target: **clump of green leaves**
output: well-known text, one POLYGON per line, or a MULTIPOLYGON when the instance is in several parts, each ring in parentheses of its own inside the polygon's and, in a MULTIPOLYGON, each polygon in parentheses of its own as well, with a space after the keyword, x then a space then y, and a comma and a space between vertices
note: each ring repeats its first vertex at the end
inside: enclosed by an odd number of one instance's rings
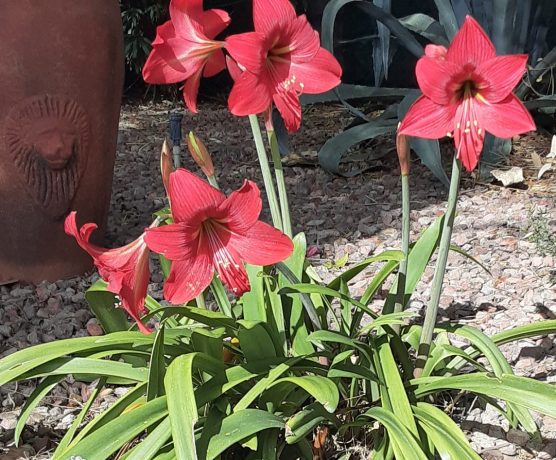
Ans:
MULTIPOLYGON (((120 460, 168 459, 312 459, 321 454, 334 458, 358 460, 355 446, 366 445, 372 457, 386 460, 450 458, 479 460, 460 428, 450 417, 445 402, 462 393, 471 393, 486 403, 495 405, 508 419, 512 427, 520 425, 533 436, 539 436, 530 409, 556 418, 556 389, 548 384, 515 375, 498 347, 510 341, 556 333, 556 320, 518 327, 489 338, 476 328, 454 324, 437 325, 437 334, 421 376, 414 379, 415 355, 423 328, 412 323, 413 312, 391 312, 398 299, 396 278, 379 315, 368 307, 388 278, 393 277, 404 255, 399 251, 386 251, 350 267, 329 283, 323 283, 305 259, 306 243, 302 233, 294 238, 295 251, 291 258, 273 268, 247 266, 252 289, 239 300, 229 300, 219 282, 213 283, 206 309, 192 302, 180 307, 167 307, 148 296, 146 306, 159 325, 156 333, 145 335, 131 329, 122 311, 113 308, 115 298, 101 281, 92 286, 85 296, 108 334, 101 337, 81 337, 29 347, 0 360, 0 385, 37 378, 38 385, 25 404, 14 435, 17 442, 32 411, 48 393, 68 375, 87 381, 97 380, 97 386, 56 449, 52 459, 82 458, 104 460, 117 453, 120 460), (91 418, 93 402, 102 389, 111 384, 129 386, 131 390, 105 411, 91 418), (362 296, 356 299, 351 294, 348 282, 372 264, 381 264, 362 296), (451 339, 456 336, 470 344, 460 349, 451 339)), ((409 251, 403 301, 406 305, 439 243, 442 224, 441 217, 421 235, 409 251)))
POLYGON ((556 256, 556 234, 550 227, 548 214, 546 210, 541 208, 531 208, 529 211, 529 223, 528 228, 529 234, 529 241, 533 242, 536 246, 537 251, 544 256, 556 256))

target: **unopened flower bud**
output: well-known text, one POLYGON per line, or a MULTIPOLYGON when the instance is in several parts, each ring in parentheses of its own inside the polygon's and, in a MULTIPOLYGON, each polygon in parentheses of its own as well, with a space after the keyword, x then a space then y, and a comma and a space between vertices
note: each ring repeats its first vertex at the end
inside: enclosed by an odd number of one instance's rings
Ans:
POLYGON ((192 132, 190 132, 187 138, 187 142, 189 151, 194 160, 197 164, 202 170, 207 177, 214 177, 214 169, 212 161, 210 156, 205 146, 201 140, 192 132))
POLYGON ((410 151, 409 138, 405 135, 398 134, 396 138, 396 147, 400 165, 401 175, 405 176, 409 175, 410 165, 410 151))
POLYGON ((169 178, 170 174, 174 171, 174 168, 171 151, 168 144, 166 140, 165 140, 162 147, 160 161, 160 165, 162 180, 167 193, 169 189, 169 178))

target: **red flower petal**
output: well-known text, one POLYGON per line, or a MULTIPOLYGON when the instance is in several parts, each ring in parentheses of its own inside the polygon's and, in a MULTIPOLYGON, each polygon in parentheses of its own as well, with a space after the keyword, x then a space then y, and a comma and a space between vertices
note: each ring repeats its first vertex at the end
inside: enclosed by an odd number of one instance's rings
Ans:
POLYGON ((491 41, 477 21, 470 16, 467 16, 463 25, 457 33, 447 51, 446 59, 454 62, 462 66, 469 63, 473 64, 477 66, 486 61, 495 57, 496 53, 495 48, 491 41))
POLYGON ((440 105, 433 102, 425 96, 420 96, 412 105, 402 121, 398 131, 400 134, 431 139, 436 139, 441 138, 452 132, 454 128, 454 118, 457 106, 453 105, 440 105))
POLYGON ((262 201, 260 195, 260 191, 254 182, 246 180, 240 189, 231 193, 229 197, 220 205, 218 211, 226 215, 226 217, 220 221, 228 227, 233 233, 242 233, 246 231, 257 222, 262 209, 262 201))
POLYGON ((476 70, 477 74, 481 76, 486 81, 488 85, 484 90, 480 90, 480 94, 490 102, 495 103, 500 101, 506 98, 521 79, 525 71, 528 56, 524 54, 520 55, 514 55, 498 56, 482 63, 476 70))
POLYGON ((183 93, 184 101, 189 110, 194 113, 197 113, 197 97, 201 79, 202 73, 202 68, 198 71, 188 78, 183 88, 183 93))
POLYGON ((189 171, 184 169, 178 169, 170 175, 169 193, 171 204, 172 215, 176 223, 182 222, 186 222, 190 224, 196 223, 200 223, 226 199, 225 195, 220 191, 215 188, 189 171))
POLYGON ((242 260, 250 264, 259 265, 271 265, 286 259, 293 253, 293 244, 291 239, 273 227, 263 222, 259 221, 242 235, 232 233, 228 244, 238 253, 242 260))
POLYGON ((203 11, 203 0, 172 0, 170 3, 170 15, 172 20, 180 32, 188 30, 191 25, 190 22, 193 21, 207 38, 211 39, 223 31, 229 24, 231 20, 227 12, 219 9, 214 9, 203 11))
POLYGON ((157 35, 157 39, 153 44, 153 48, 143 68, 143 77, 146 82, 152 84, 163 84, 176 83, 185 80, 188 76, 190 72, 177 57, 173 49, 166 40, 175 38, 174 28, 170 22, 168 22, 158 28, 157 35))
POLYGON ((454 139, 457 158, 460 159, 467 171, 472 171, 476 166, 483 148, 485 131, 478 117, 479 103, 475 98, 467 97, 463 101, 458 107, 455 115, 456 125, 454 132, 454 139))
POLYGON ((182 304, 188 302, 196 297, 203 292, 205 288, 209 286, 213 278, 214 270, 208 255, 204 249, 194 257, 187 259, 172 262, 170 273, 164 285, 164 298, 173 304, 182 304))
POLYGON ((518 98, 515 95, 511 94, 503 100, 495 104, 478 104, 477 113, 479 123, 485 130, 498 137, 503 138, 511 138, 512 136, 535 130, 536 126, 529 112, 518 98))
POLYGON ((198 36, 202 29, 201 22, 203 15, 203 0, 171 0, 169 7, 170 17, 178 35, 192 39, 192 36, 198 36))
POLYGON ((274 94, 273 100, 284 121, 285 126, 288 132, 292 133, 298 130, 301 124, 301 119, 302 113, 299 98, 295 90, 291 89, 292 90, 281 90, 274 94))
POLYGON ((193 226, 183 223, 172 224, 146 230, 145 242, 152 251, 162 255, 170 260, 180 260, 190 258, 195 256, 197 249, 197 236, 199 230, 199 226, 193 226))
POLYGON ((419 59, 416 66, 416 74, 419 86, 424 95, 431 99, 434 103, 445 105, 454 100, 454 91, 450 84, 458 73, 461 67, 452 62, 446 60, 430 58, 425 56, 419 59))
POLYGON ((289 27, 283 31, 279 41, 275 46, 279 48, 283 42, 291 54, 291 61, 299 63, 308 62, 316 55, 320 48, 320 41, 318 33, 312 27, 309 23, 305 15, 301 15, 293 20, 289 25, 289 27))
POLYGON ((235 82, 228 99, 228 103, 231 113, 237 116, 244 116, 252 114, 257 114, 265 111, 272 104, 272 90, 268 87, 268 82, 251 72, 245 71, 235 82))
POLYGON ((269 36, 275 29, 282 29, 294 20, 296 19, 296 12, 289 0, 253 0, 253 17, 255 30, 269 36))
POLYGON ((216 50, 207 60, 203 72, 203 77, 211 77, 216 75, 226 68, 226 62, 224 54, 221 50, 216 50))
POLYGON ((246 33, 233 35, 226 38, 226 49, 234 59, 238 63, 246 69, 255 73, 261 72, 265 66, 268 48, 267 49, 266 40, 264 36, 257 32, 246 33))
POLYGON ((290 79, 295 76, 295 86, 301 92, 311 94, 317 94, 328 91, 332 89, 341 83, 342 70, 339 64, 332 54, 323 48, 320 48, 315 56, 308 62, 300 63, 292 62, 290 68, 290 79))
POLYGON ((201 22, 203 26, 204 32, 207 37, 211 39, 215 37, 223 31, 230 23, 231 19, 227 12, 223 10, 217 9, 212 9, 203 12, 201 22))
POLYGON ((228 55, 225 56, 227 68, 230 75, 234 81, 238 80, 241 76, 244 70, 242 70, 235 60, 228 55))

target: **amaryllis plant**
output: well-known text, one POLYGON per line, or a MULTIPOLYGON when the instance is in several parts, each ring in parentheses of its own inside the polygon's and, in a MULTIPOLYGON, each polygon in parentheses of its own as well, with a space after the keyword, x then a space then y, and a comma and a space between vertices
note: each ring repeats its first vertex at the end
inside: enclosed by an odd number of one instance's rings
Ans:
POLYGON ((101 278, 85 295, 108 334, 101 337, 80 337, 21 350, 0 360, 0 385, 30 379, 41 379, 22 411, 14 436, 17 443, 34 406, 68 374, 90 383, 90 395, 57 446, 52 459, 201 460, 309 460, 329 458, 399 460, 480 460, 451 414, 468 392, 478 404, 495 406, 513 428, 521 427, 534 439, 540 435, 531 410, 556 418, 556 388, 552 385, 516 375, 498 347, 510 341, 556 333, 556 320, 514 328, 491 337, 468 325, 435 323, 454 219, 462 162, 472 170, 479 155, 484 130, 512 135, 534 128, 528 115, 510 91, 523 68, 523 57, 495 57, 492 45, 473 19, 468 18, 450 48, 430 47, 416 68, 423 93, 402 123, 396 144, 401 169, 403 218, 401 251, 389 250, 370 256, 324 283, 306 258, 307 244, 303 231, 293 236, 281 164, 272 125, 267 122, 268 138, 275 168, 276 192, 256 114, 268 113, 274 103, 294 130, 300 121, 299 92, 327 90, 339 82, 340 68, 328 53, 321 51, 318 36, 286 0, 254 0, 255 31, 218 41, 215 37, 230 20, 221 10, 203 11, 201 1, 171 0, 171 22, 161 26, 144 74, 151 81, 185 81, 185 102, 193 112, 199 78, 222 68, 225 48, 235 82, 229 102, 233 113, 250 116, 274 226, 259 220, 263 202, 257 185, 249 179, 227 196, 220 189, 208 149, 194 133, 188 134, 188 149, 208 182, 188 170, 174 168, 168 144, 162 145, 161 172, 168 203, 140 237, 122 248, 104 249, 88 242, 94 223, 78 227, 75 212, 66 217, 66 230, 93 259, 101 278), (410 136, 440 137, 452 132, 456 142, 448 210, 410 244, 410 136), (424 324, 405 308, 438 248, 437 264, 424 324), (96 397, 113 384, 129 386, 129 391, 104 412, 91 414, 96 397), (158 253, 164 284, 163 294, 148 295, 149 256, 158 253), (349 283, 372 264, 380 264, 362 295, 355 298, 349 283), (380 291, 387 291, 380 313, 368 306, 380 291), (141 331, 133 330, 114 305, 120 303, 141 331), (508 121, 504 108, 513 107, 514 118, 508 121))
MULTIPOLYGON (((419 376, 428 356, 435 326, 455 215, 462 164, 469 172, 477 166, 483 146, 485 130, 499 137, 507 138, 535 129, 535 125, 529 113, 512 91, 523 75, 527 59, 526 55, 497 56, 494 46, 484 31, 474 18, 467 16, 463 25, 448 48, 428 44, 423 57, 417 62, 416 71, 419 86, 423 94, 410 108, 399 128, 399 135, 407 135, 433 139, 453 135, 456 151, 454 158, 448 204, 436 268, 431 290, 431 296, 425 317, 424 328, 419 349, 419 361, 414 374, 419 376)), ((404 204, 405 215, 409 213, 409 202, 404 204)), ((409 186, 406 180, 403 185, 407 190, 409 186)), ((409 196, 408 190, 403 196, 409 196)))

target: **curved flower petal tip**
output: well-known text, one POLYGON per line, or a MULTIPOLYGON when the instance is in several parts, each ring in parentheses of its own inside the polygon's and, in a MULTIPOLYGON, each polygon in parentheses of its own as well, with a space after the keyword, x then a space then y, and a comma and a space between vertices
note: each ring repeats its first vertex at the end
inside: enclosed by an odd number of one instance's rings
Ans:
POLYGON ((320 47, 319 35, 310 25, 304 15, 297 17, 294 8, 288 0, 254 0, 254 17, 255 31, 236 35, 226 38, 227 50, 244 72, 240 75, 236 68, 230 68, 235 83, 229 98, 230 111, 236 115, 256 114, 268 111, 273 101, 281 114, 287 129, 292 132, 300 128, 301 111, 299 96, 303 93, 316 94, 330 90, 340 83, 342 69, 334 57, 327 51, 320 47))
POLYGON ((67 234, 74 237, 81 248, 85 250, 93 259, 101 277, 108 283, 108 290, 119 297, 121 305, 136 322, 142 333, 151 333, 150 329, 142 323, 140 317, 145 311, 144 305, 150 276, 149 263, 149 252, 144 239, 144 234, 132 242, 122 247, 113 249, 106 249, 95 245, 89 242, 90 234, 97 228, 96 224, 89 223, 82 226, 80 231, 77 226, 76 213, 74 210, 65 218, 64 229, 67 234))
POLYGON ((455 36, 446 54, 447 59, 463 66, 464 65, 470 63, 476 66, 496 56, 496 51, 492 42, 478 22, 472 17, 468 15, 465 20, 462 26, 455 36))
POLYGON ((153 42, 153 47, 143 70, 143 76, 146 82, 154 84, 167 84, 185 81, 184 90, 184 100, 189 109, 195 113, 197 109, 196 103, 201 76, 212 76, 225 69, 225 62, 222 50, 224 43, 214 40, 215 36, 224 30, 230 21, 228 14, 221 10, 213 10, 203 11, 201 0, 170 0, 170 21, 157 28, 157 36, 153 42))
POLYGON ((293 243, 288 237, 269 225, 258 220, 262 205, 259 190, 253 182, 247 180, 241 188, 227 197, 187 170, 179 169, 170 176, 170 198, 174 223, 163 227, 148 229, 145 240, 148 247, 172 261, 171 271, 164 288, 165 298, 173 303, 185 303, 199 295, 211 282, 215 272, 230 291, 239 296, 250 289, 248 278, 242 262, 264 265, 274 264, 289 257, 293 250, 293 243))
POLYGON ((485 131, 497 136, 507 138, 535 129, 532 118, 525 108, 511 92, 522 76, 526 67, 527 55, 496 56, 493 45, 478 23, 472 18, 468 16, 448 49, 432 45, 427 46, 425 56, 419 59, 416 69, 417 79, 423 94, 410 108, 400 126, 399 133, 413 136, 433 139, 453 134, 458 157, 467 170, 471 171, 477 166, 484 143, 485 131))

